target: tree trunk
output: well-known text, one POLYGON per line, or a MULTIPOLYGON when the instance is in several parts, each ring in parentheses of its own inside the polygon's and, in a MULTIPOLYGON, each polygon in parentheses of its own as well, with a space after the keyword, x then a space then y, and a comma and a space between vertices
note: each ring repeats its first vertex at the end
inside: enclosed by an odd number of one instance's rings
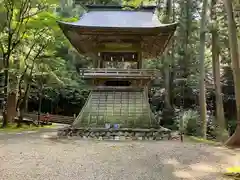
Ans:
POLYGON ((215 8, 217 0, 212 0, 211 14, 211 18, 214 23, 215 23, 212 28, 212 63, 214 78, 215 92, 216 102, 216 133, 218 141, 225 141, 227 136, 226 126, 224 114, 224 110, 223 103, 221 86, 220 71, 220 56, 218 42, 218 38, 217 25, 216 6, 215 8))
POLYGON ((18 99, 16 107, 17 114, 18 118, 17 123, 17 127, 21 127, 21 123, 23 119, 22 109, 23 105, 22 105, 24 102, 23 103, 24 99, 22 93, 21 79, 19 79, 18 86, 18 94, 17 92, 18 96, 18 99))
POLYGON ((21 112, 21 106, 22 100, 21 102, 22 95, 21 80, 21 76, 19 74, 20 65, 20 61, 18 58, 17 62, 17 66, 18 74, 16 76, 17 81, 16 92, 16 100, 15 109, 17 112, 18 119, 17 123, 17 127, 21 127, 21 123, 23 119, 23 114, 21 112), (20 105, 18 105, 18 101, 20 101, 20 105))
MULTIPOLYGON (((28 91, 26 92, 27 94, 26 93, 25 106, 24 106, 24 112, 26 112, 27 113, 28 112, 29 92, 30 92, 30 87, 29 87, 28 91)), ((30 86, 30 85, 29 85, 30 86)))
MULTIPOLYGON (((165 108, 170 109, 172 109, 170 93, 170 87, 171 81, 170 83, 171 78, 170 77, 170 66, 171 62, 169 57, 171 57, 169 51, 167 51, 164 58, 164 78, 165 94, 165 101, 164 99, 165 104, 165 108)), ((165 23, 170 23, 172 14, 172 0, 167 0, 166 3, 166 12, 164 20, 165 23)))
POLYGON ((200 115, 202 123, 202 134, 203 138, 206 138, 207 132, 207 128, 206 109, 206 104, 205 85, 205 66, 204 62, 205 56, 205 40, 206 24, 206 20, 207 4, 207 0, 203 0, 203 3, 201 15, 200 34, 200 55, 199 59, 200 63, 200 101, 200 115))
POLYGON ((28 95, 30 88, 30 84, 28 83, 26 88, 24 94, 22 94, 21 82, 20 82, 18 90, 19 96, 18 102, 17 105, 17 111, 19 112, 18 115, 18 122, 17 127, 20 127, 21 125, 20 123, 22 122, 24 114, 27 101, 28 97, 28 95))
POLYGON ((238 49, 237 32, 236 22, 235 21, 233 12, 232 1, 226 0, 224 0, 225 9, 227 13, 228 28, 229 40, 230 49, 232 66, 234 82, 235 95, 237 111, 237 126, 235 131, 233 135, 229 138, 225 144, 230 147, 240 147, 240 64, 239 60, 240 61, 238 49))
MULTIPOLYGON (((180 73, 180 78, 179 76, 177 77, 185 80, 191 75, 191 71, 189 71, 189 64, 191 64, 192 63, 190 53, 189 51, 190 49, 189 45, 191 37, 192 31, 192 27, 193 15, 191 11, 192 5, 192 0, 187 0, 185 1, 181 1, 180 5, 181 13, 180 11, 181 17, 181 18, 182 23, 180 23, 180 29, 177 35, 179 37, 180 37, 181 44, 178 45, 178 54, 180 55, 180 59, 178 61, 180 73)), ((180 89, 181 94, 179 100, 181 109, 182 108, 184 108, 184 102, 188 97, 187 98, 187 93, 185 93, 187 89, 185 82, 186 81, 179 81, 181 82, 180 89)), ((177 73, 175 72, 175 74, 179 74, 177 73)))
POLYGON ((38 114, 38 122, 39 124, 41 120, 41 116, 42 102, 42 92, 43 88, 41 84, 39 91, 39 101, 38 114))
MULTIPOLYGON (((170 67, 168 63, 166 63, 166 65, 164 67, 164 79, 165 91, 164 98, 165 106, 163 106, 167 109, 171 109, 172 108, 171 104, 170 89, 170 67)), ((164 60, 166 61, 167 60, 166 56, 164 60)), ((167 56, 169 55, 168 53, 167 56)))
POLYGON ((8 95, 9 91, 8 93, 9 79, 9 60, 8 56, 11 56, 9 55, 4 55, 3 57, 4 65, 4 69, 5 67, 4 72, 4 93, 3 108, 3 121, 2 126, 3 128, 7 126, 8 124, 7 108, 8 95))
POLYGON ((21 99, 20 101, 21 101, 18 109, 17 110, 18 114, 17 127, 21 127, 22 124, 21 123, 23 120, 23 106, 24 102, 23 101, 25 100, 21 99))

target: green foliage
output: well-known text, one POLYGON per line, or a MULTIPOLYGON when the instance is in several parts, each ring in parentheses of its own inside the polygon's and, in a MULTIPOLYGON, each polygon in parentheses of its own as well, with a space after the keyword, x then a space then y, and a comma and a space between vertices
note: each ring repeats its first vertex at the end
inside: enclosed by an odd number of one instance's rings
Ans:
POLYGON ((123 5, 126 5, 136 7, 140 6, 142 2, 142 0, 133 0, 129 1, 125 0, 127 1, 123 1, 123 5))
POLYGON ((240 166, 236 166, 228 168, 227 168, 225 173, 223 173, 227 176, 234 178, 234 180, 239 180, 240 178, 240 166))
MULTIPOLYGON (((176 126, 178 127, 179 131, 189 136, 197 136, 197 137, 201 135, 201 125, 200 116, 199 112, 195 110, 190 109, 188 110, 179 112, 175 119, 176 126)), ((211 139, 216 139, 217 135, 217 133, 221 133, 221 135, 223 138, 228 137, 228 133, 224 131, 218 132, 218 130, 216 127, 216 121, 213 116, 208 114, 207 117, 207 138, 213 140, 211 139)))
MULTIPOLYGON (((30 93, 30 99, 38 100, 39 88, 39 84, 43 85, 42 93, 45 98, 57 103, 61 96, 75 105, 84 103, 88 93, 85 83, 79 78, 76 68, 83 67, 87 68, 92 67, 91 60, 78 54, 71 46, 67 39, 63 34, 58 26, 57 21, 76 21, 85 10, 70 0, 65 3, 60 4, 60 2, 55 0, 21 0, 17 1, 13 0, 2 0, 0 7, 0 54, 6 53, 9 46, 14 47, 10 55, 10 89, 14 91, 22 76, 21 88, 25 90, 28 84, 31 84, 30 93), (11 43, 8 45, 9 32, 14 32, 11 43), (12 19, 7 18, 7 12, 12 13, 12 19), (24 3, 29 3, 27 7, 23 7, 24 3), (22 7, 27 12, 21 11, 22 7)), ((198 106, 197 101, 199 74, 198 50, 199 48, 199 14, 201 6, 201 1, 188 1, 178 0, 174 2, 173 12, 174 17, 170 17, 171 21, 179 22, 179 26, 169 49, 167 52, 169 56, 144 61, 145 68, 158 69, 162 72, 165 67, 170 65, 171 81, 171 95, 174 100, 173 105, 184 106, 177 101, 184 100, 185 108, 189 108, 198 106), (187 81, 175 82, 177 78, 185 78, 187 81), (187 102, 188 99, 195 100, 194 102, 187 102)), ((206 82, 207 92, 208 96, 213 90, 213 78, 211 58, 211 43, 210 32, 211 28, 216 27, 220 37, 219 41, 221 60, 227 68, 222 69, 221 73, 224 86, 232 81, 232 73, 230 70, 230 60, 226 21, 225 14, 222 2, 219 2, 217 8, 217 15, 218 27, 213 21, 207 30, 207 36, 205 58, 206 82)), ((198 126, 199 117, 196 110, 184 110, 183 114, 179 115, 185 124, 182 130, 191 135, 198 135, 199 124, 198 126)), ((137 7, 141 5, 151 5, 157 2, 150 0, 123 0, 122 4, 137 7)), ((82 4, 119 4, 119 1, 113 0, 99 0, 95 1, 91 0, 84 1, 78 0, 82 4)), ((163 15, 166 10, 166 3, 159 1, 160 8, 158 8, 159 18, 163 20, 163 15)), ((160 114, 167 115, 164 118, 171 126, 174 119, 174 113, 167 113, 165 112, 160 114)), ((212 135, 215 127, 213 120, 209 124, 208 132, 212 135)), ((225 94, 232 94, 233 88, 231 87, 226 90, 225 94)), ((230 122, 231 129, 235 129, 235 120, 230 122)), ((163 104, 163 98, 158 102, 163 104)))
POLYGON ((198 143, 202 143, 215 146, 221 146, 221 143, 211 140, 204 139, 199 137, 192 136, 188 136, 186 137, 185 138, 185 139, 191 142, 198 143))
POLYGON ((227 121, 229 133, 231 136, 233 134, 237 126, 237 122, 236 119, 231 119, 227 121))
MULTIPOLYGON (((56 13, 56 9, 59 5, 59 1, 51 0, 50 1, 26 0, 15 1, 11 0, 3 0, 0 9, 1 17, 7 17, 0 20, 0 54, 3 54, 4 60, 9 62, 10 68, 9 73, 10 77, 9 82, 11 91, 16 91, 17 86, 17 92, 22 92, 21 97, 29 91, 30 95, 28 98, 33 100, 39 98, 39 92, 42 91, 44 97, 52 101, 58 102, 58 96, 67 95, 64 98, 71 100, 76 104, 82 104, 86 96, 87 90, 84 90, 84 82, 80 80, 74 64, 69 61, 76 55, 69 51, 63 55, 59 55, 59 51, 63 46, 66 49, 70 49, 70 44, 67 40, 58 26, 57 21, 61 20, 66 21, 75 21, 76 17, 61 17, 56 13), (71 54, 66 58, 65 54, 71 54)), ((81 58, 78 62, 81 63, 81 58)))
POLYGON ((200 128, 199 123, 200 116, 198 111, 192 110, 191 109, 186 111, 180 112, 176 119, 176 122, 180 132, 182 132, 187 135, 196 136, 198 136, 200 132, 199 133, 200 128))
POLYGON ((37 131, 43 129, 55 128, 55 126, 54 125, 48 126, 38 127, 30 125, 31 126, 26 125, 22 125, 19 129, 19 126, 18 128, 16 124, 8 124, 8 126, 6 128, 2 129, 0 127, 0 132, 4 132, 5 133, 9 132, 13 132, 17 133, 27 131, 37 131))

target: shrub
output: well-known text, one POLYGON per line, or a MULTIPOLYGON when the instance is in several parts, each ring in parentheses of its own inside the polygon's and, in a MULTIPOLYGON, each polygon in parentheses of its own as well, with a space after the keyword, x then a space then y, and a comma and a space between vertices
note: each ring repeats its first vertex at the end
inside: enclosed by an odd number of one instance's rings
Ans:
POLYGON ((233 167, 227 168, 227 172, 226 170, 225 175, 232 177, 237 180, 238 179, 240 179, 240 166, 235 166, 237 167, 233 167))
POLYGON ((179 112, 175 122, 176 122, 180 132, 184 132, 182 133, 193 136, 198 136, 200 131, 199 132, 200 128, 199 122, 200 116, 198 112, 199 111, 189 109, 189 110, 181 112, 179 112))
POLYGON ((230 135, 232 135, 235 131, 237 124, 237 120, 230 120, 226 121, 228 122, 228 130, 230 135))

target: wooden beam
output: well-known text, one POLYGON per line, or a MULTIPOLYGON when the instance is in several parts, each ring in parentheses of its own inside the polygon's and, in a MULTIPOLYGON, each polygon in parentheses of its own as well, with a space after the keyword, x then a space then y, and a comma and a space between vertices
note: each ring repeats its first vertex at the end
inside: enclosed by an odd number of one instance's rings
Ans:
POLYGON ((88 35, 92 34, 93 35, 99 34, 104 35, 126 35, 142 35, 146 36, 150 35, 158 35, 159 33, 168 35, 175 31, 176 26, 169 27, 165 27, 147 28, 127 28, 111 27, 87 27, 81 26, 82 27, 67 26, 69 27, 65 27, 65 29, 70 29, 68 30, 75 29, 81 34, 85 34, 88 35))
POLYGON ((108 62, 112 61, 125 62, 137 62, 138 60, 138 54, 134 52, 101 52, 101 57, 103 61, 108 62))
POLYGON ((140 47, 140 43, 99 43, 101 44, 97 44, 96 51, 99 52, 135 52, 139 51, 140 47))
MULTIPOLYGON (((137 41, 137 40, 140 41, 141 41, 142 37, 137 35, 136 36, 132 35, 117 35, 118 39, 124 40, 128 40, 129 39, 137 41)), ((112 35, 106 36, 107 37, 101 35, 97 35, 97 40, 100 41, 112 39, 116 38, 116 35, 112 35)))
POLYGON ((138 69, 142 69, 143 68, 143 64, 142 53, 142 49, 141 47, 138 51, 138 69))

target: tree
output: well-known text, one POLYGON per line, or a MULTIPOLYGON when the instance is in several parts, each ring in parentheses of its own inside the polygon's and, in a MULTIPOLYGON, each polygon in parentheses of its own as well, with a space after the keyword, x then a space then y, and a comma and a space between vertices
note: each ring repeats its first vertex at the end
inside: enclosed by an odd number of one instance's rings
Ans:
MULTIPOLYGON (((48 63, 45 62, 50 60, 51 59, 46 59, 42 58, 40 62, 36 64, 38 65, 35 67, 36 71, 34 74, 34 79, 35 83, 34 84, 38 91, 38 98, 39 102, 38 113, 38 123, 40 120, 40 118, 42 106, 43 92, 44 88, 51 86, 56 87, 60 86, 63 87, 64 83, 61 79, 63 74, 65 69, 62 68, 62 65, 65 65, 62 60, 58 58, 57 61, 51 60, 52 62, 51 63, 47 62, 48 63), (57 71, 62 71, 60 70, 64 71, 58 76, 57 71)), ((65 80, 67 77, 68 76, 65 76, 65 80)))
POLYGON ((218 33, 218 23, 216 11, 217 8, 216 5, 217 0, 212 0, 211 5, 211 16, 212 22, 213 22, 211 31, 212 37, 212 62, 214 81, 215 88, 216 106, 216 117, 215 115, 216 123, 217 139, 220 141, 224 141, 226 137, 226 126, 225 122, 224 113, 223 103, 221 86, 220 61, 220 54, 218 42, 219 42, 218 33))
POLYGON ((200 101, 200 115, 202 123, 202 134, 203 138, 206 138, 207 132, 207 128, 206 109, 206 99, 205 80, 205 68, 204 64, 205 54, 205 41, 206 25, 207 7, 207 0, 203 0, 202 10, 201 15, 200 34, 200 48, 199 52, 200 70, 200 79, 199 83, 200 87, 200 97, 199 95, 200 101))
POLYGON ((198 47, 196 41, 199 39, 197 30, 195 26, 197 25, 198 26, 194 20, 194 14, 197 13, 194 7, 195 7, 194 1, 188 0, 186 1, 181 1, 179 2, 180 10, 176 11, 177 13, 178 11, 177 17, 177 21, 179 21, 179 28, 176 34, 176 45, 174 46, 176 50, 175 55, 176 53, 174 62, 175 66, 173 70, 174 73, 175 71, 175 79, 180 78, 184 80, 185 81, 179 81, 177 89, 179 99, 180 103, 180 106, 184 108, 184 100, 188 98, 188 94, 185 92, 188 92, 189 86, 191 90, 192 89, 194 88, 190 87, 191 86, 195 87, 197 89, 196 87, 197 83, 196 77, 196 73, 198 73, 197 59, 196 56, 197 56, 196 51, 192 50, 198 47), (185 84, 186 81, 189 85, 185 84), (193 46, 193 42, 195 43, 193 46))
POLYGON ((233 8, 232 1, 226 0, 224 0, 225 9, 227 14, 228 27, 229 41, 230 50, 232 66, 234 81, 235 96, 236 101, 237 113, 237 126, 234 134, 230 137, 226 143, 227 146, 235 146, 239 147, 240 145, 240 61, 238 45, 237 28, 236 23, 234 17, 234 13, 233 8))
POLYGON ((21 43, 25 36, 27 31, 29 30, 27 26, 30 20, 40 13, 49 8, 49 2, 38 0, 22 0, 18 1, 12 0, 4 0, 0 3, 4 5, 0 9, 2 17, 5 17, 1 23, 0 30, 0 48, 3 55, 4 77, 5 75, 4 82, 4 91, 3 114, 3 122, 2 127, 6 127, 8 122, 7 115, 7 104, 9 89, 9 71, 10 59, 12 58, 12 54, 21 43))
POLYGON ((33 43, 28 52, 25 58, 26 63, 24 67, 24 70, 21 75, 18 82, 18 92, 16 108, 20 113, 19 112, 18 123, 18 127, 22 125, 20 123, 22 120, 24 111, 26 111, 26 106, 33 79, 34 73, 34 69, 40 56, 45 52, 45 49, 50 42, 48 41, 44 41, 42 37, 43 33, 47 38, 47 28, 42 27, 44 28, 42 29, 44 32, 44 33, 39 30, 36 31, 41 33, 39 33, 37 38, 35 35, 33 40, 32 38, 33 43), (41 41, 41 43, 37 44, 37 43, 40 39, 41 41), (31 60, 31 64, 30 62, 31 60))
MULTIPOLYGON (((41 111, 41 106, 43 95, 43 91, 46 86, 50 87, 52 86, 56 87, 58 85, 62 87, 65 81, 69 81, 65 84, 69 85, 73 80, 71 76, 71 72, 66 69, 66 61, 61 58, 57 57, 57 53, 56 49, 55 44, 61 45, 62 43, 66 43, 63 45, 67 45, 66 41, 61 37, 61 32, 56 22, 58 18, 53 12, 49 10, 50 11, 39 14, 35 19, 28 23, 28 26, 33 29, 27 33, 27 37, 24 41, 31 41, 23 44, 27 47, 29 46, 27 45, 32 43, 32 46, 28 48, 29 50, 26 57, 25 56, 26 63, 24 67, 24 70, 20 79, 18 91, 19 91, 19 96, 18 100, 17 107, 20 111, 19 120, 23 119, 23 112, 26 111, 26 107, 29 93, 32 86, 39 87, 37 91, 39 102, 39 118, 41 111)), ((70 20, 69 19, 64 20, 70 20)))
MULTIPOLYGON (((172 110, 170 109, 172 109, 171 103, 170 90, 170 83, 171 77, 170 79, 170 74, 171 58, 170 53, 171 52, 167 51, 164 56, 164 77, 165 93, 165 103, 166 109, 172 110)), ((166 8, 163 22, 167 24, 167 23, 171 23, 172 13, 172 0, 167 0, 166 3, 166 8)))

